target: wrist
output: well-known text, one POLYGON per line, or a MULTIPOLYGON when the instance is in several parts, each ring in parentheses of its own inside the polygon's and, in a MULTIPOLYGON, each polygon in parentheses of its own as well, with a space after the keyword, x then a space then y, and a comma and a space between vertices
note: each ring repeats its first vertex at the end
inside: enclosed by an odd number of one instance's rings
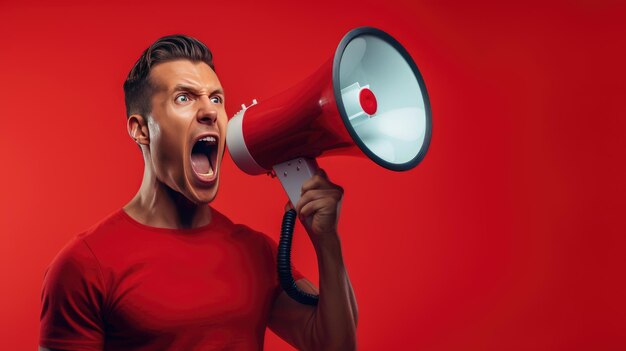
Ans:
POLYGON ((322 258, 327 256, 334 257, 341 257, 341 244, 339 236, 337 232, 325 234, 323 235, 319 235, 313 243, 314 248, 317 254, 318 258, 322 258))

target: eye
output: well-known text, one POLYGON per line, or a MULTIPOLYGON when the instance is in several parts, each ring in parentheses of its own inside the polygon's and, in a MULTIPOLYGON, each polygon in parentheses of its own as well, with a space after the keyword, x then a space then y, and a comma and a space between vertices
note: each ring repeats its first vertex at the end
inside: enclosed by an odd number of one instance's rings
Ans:
POLYGON ((213 103, 217 104, 222 103, 223 100, 222 99, 220 96, 214 96, 210 98, 213 103))
POLYGON ((175 101, 178 103, 184 103, 189 101, 190 100, 188 95, 184 94, 183 94, 176 96, 175 101))

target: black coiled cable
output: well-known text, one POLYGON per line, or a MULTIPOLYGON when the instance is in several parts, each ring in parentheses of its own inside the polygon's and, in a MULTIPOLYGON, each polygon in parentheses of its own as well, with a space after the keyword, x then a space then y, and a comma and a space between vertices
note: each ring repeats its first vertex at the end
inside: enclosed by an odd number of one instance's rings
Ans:
POLYGON ((284 213, 281 229, 281 233, 278 247, 277 262, 277 267, 279 280, 282 287, 291 298, 303 304, 316 306, 320 297, 304 292, 297 287, 294 280, 291 269, 291 248, 293 232, 295 224, 296 211, 292 209, 284 213))

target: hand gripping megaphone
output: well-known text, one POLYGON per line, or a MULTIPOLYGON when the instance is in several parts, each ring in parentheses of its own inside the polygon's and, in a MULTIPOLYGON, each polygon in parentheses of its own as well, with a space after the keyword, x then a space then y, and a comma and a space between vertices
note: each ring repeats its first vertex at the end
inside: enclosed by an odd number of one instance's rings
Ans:
MULTIPOLYGON (((242 107, 228 122, 226 142, 233 161, 242 170, 250 175, 270 174, 279 178, 294 208, 300 197, 302 183, 313 175, 317 169, 316 157, 334 155, 350 155, 366 157, 383 167, 395 171, 407 171, 419 164, 427 152, 431 135, 431 110, 425 83, 415 63, 401 44, 388 34, 373 27, 360 27, 348 32, 340 42, 334 55, 311 76, 288 90, 266 100, 242 107)), ((295 210, 285 213, 279 246, 278 268, 281 284, 289 296, 302 303, 316 305, 318 297, 302 292, 296 287, 292 276, 290 259, 291 239, 295 217, 295 210)))

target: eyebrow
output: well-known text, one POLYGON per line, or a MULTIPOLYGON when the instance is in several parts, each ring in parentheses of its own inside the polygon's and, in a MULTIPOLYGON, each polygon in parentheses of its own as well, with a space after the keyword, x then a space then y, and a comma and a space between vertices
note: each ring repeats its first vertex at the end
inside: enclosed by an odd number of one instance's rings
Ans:
MULTIPOLYGON (((178 84, 174 87, 173 91, 175 92, 180 91, 187 91, 191 92, 196 95, 200 95, 200 90, 192 86, 182 84, 178 84)), ((222 88, 217 88, 210 92, 210 95, 217 94, 225 95, 224 94, 224 92, 222 88)))

